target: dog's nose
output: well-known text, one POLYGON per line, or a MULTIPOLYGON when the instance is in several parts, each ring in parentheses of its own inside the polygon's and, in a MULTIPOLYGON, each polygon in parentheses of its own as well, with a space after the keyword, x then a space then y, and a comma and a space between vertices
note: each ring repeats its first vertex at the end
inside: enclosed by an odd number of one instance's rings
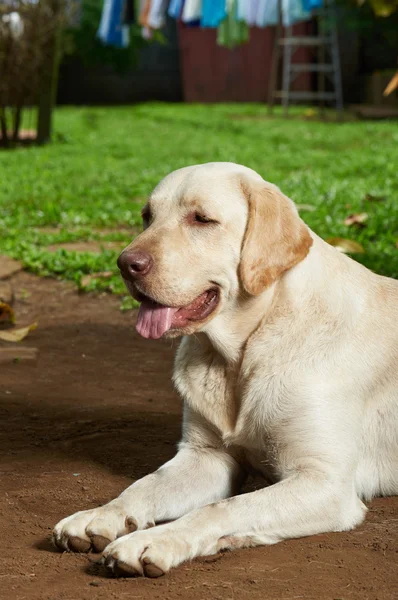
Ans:
POLYGON ((129 252, 124 252, 118 257, 117 265, 125 278, 129 276, 135 279, 147 275, 152 268, 153 262, 151 255, 144 251, 140 250, 129 252))

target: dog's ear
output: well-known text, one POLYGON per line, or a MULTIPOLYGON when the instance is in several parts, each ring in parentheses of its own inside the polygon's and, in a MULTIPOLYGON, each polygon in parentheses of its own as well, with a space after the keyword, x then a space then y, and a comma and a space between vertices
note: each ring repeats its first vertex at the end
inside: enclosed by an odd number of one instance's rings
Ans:
POLYGON ((251 295, 256 296, 288 270, 305 258, 308 253, 313 241, 307 227, 300 218, 292 202, 280 192, 278 188, 265 182, 249 181, 245 179, 240 182, 248 203, 248 220, 242 248, 239 273, 244 289, 251 295))

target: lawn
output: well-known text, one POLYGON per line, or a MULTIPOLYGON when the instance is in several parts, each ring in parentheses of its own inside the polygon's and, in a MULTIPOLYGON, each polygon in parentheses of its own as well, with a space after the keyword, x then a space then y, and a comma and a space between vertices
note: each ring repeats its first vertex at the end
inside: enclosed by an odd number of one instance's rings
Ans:
POLYGON ((233 161, 252 167, 266 179, 276 184, 302 207, 301 215, 311 228, 325 239, 336 236, 355 240, 363 246, 365 253, 352 256, 375 271, 398 278, 398 125, 393 122, 320 122, 299 118, 298 113, 287 121, 279 116, 269 118, 264 105, 189 105, 146 104, 130 107, 108 108, 59 108, 55 115, 55 140, 51 145, 0 152, 0 251, 19 259, 33 272, 73 280, 82 289, 107 289, 122 296, 125 292, 114 264, 120 248, 131 239, 131 231, 139 231, 140 209, 153 186, 170 171, 186 165, 211 161, 233 161), (47 246, 81 240, 99 240, 102 248, 97 254, 60 249, 50 252, 47 246), (367 213, 365 227, 344 225, 344 220, 350 213, 367 213), (86 278, 85 274, 112 271, 111 278, 86 278))

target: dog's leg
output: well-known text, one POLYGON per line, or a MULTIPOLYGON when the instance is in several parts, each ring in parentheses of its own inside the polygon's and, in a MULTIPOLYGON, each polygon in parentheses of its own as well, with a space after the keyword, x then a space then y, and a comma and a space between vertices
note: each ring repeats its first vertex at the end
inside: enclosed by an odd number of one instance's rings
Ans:
POLYGON ((139 480, 124 491, 118 498, 99 508, 79 512, 60 521, 56 526, 53 533, 54 543, 61 549, 85 552, 90 550, 101 551, 113 540, 130 532, 151 527, 157 522, 175 519, 201 506, 229 497, 235 493, 242 472, 235 459, 221 448, 214 435, 195 419, 195 423, 185 422, 183 441, 176 456, 157 471, 139 480))
POLYGON ((172 523, 162 525, 150 530, 129 534, 109 545, 104 553, 107 565, 117 574, 145 574, 149 576, 158 576, 184 561, 200 556, 213 554, 222 549, 232 549, 237 547, 273 544, 284 539, 306 536, 318 533, 350 529, 361 522, 367 510, 355 494, 354 489, 344 490, 340 482, 320 473, 301 473, 290 477, 274 485, 264 489, 225 500, 196 510, 172 523))

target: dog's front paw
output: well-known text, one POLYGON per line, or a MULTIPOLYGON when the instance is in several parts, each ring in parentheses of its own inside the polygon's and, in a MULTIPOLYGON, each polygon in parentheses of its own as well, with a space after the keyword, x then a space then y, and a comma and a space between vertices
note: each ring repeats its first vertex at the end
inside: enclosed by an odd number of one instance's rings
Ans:
POLYGON ((112 502, 104 506, 97 508, 78 512, 60 521, 53 530, 53 542, 59 549, 76 552, 102 552, 113 540, 138 529, 143 529, 155 525, 144 516, 140 517, 136 515, 132 516, 119 502, 112 502))
POLYGON ((145 531, 140 531, 123 536, 110 544, 104 551, 104 558, 105 564, 115 576, 121 577, 143 575, 150 577, 160 577, 171 568, 193 557, 191 545, 184 536, 178 535, 167 524, 145 531))

